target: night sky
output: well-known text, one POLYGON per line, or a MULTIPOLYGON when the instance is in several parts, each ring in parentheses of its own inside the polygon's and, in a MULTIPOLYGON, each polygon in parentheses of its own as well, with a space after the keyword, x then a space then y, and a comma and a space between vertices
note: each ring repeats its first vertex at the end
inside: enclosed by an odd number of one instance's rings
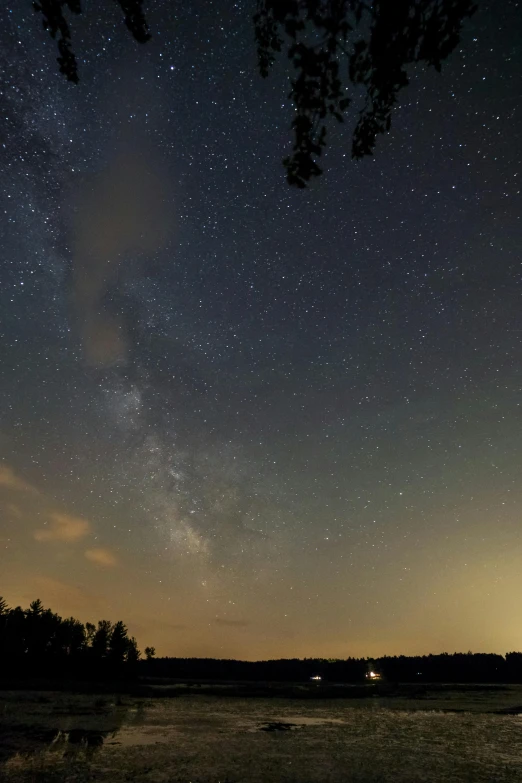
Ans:
POLYGON ((123 619, 141 646, 154 645, 159 655, 250 658, 408 654, 461 650, 504 652, 522 648, 521 313, 522 6, 517 2, 482 4, 442 72, 415 70, 373 159, 351 162, 350 147, 355 111, 343 126, 332 127, 322 176, 303 192, 287 185, 281 162, 291 143, 287 64, 284 58, 266 81, 257 73, 250 1, 149 2, 146 12, 153 38, 144 46, 131 39, 115 3, 93 4, 71 24, 81 83, 73 86, 58 72, 56 47, 26 0, 1 11, 0 254, 0 591, 11 606, 39 597, 55 611, 87 621, 123 619))

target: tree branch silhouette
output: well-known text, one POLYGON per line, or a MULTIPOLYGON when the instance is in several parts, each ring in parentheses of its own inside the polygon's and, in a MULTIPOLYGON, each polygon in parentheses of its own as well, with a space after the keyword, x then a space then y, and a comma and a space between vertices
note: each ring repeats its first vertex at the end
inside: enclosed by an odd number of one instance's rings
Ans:
MULTIPOLYGON (((476 11, 475 0, 330 0, 259 0, 253 19, 259 71, 266 78, 279 54, 285 51, 293 69, 289 98, 294 105, 295 115, 292 122, 293 140, 292 151, 283 159, 288 183, 301 188, 323 172, 318 162, 326 145, 329 118, 342 122, 353 100, 349 87, 363 92, 363 105, 354 129, 351 146, 352 157, 358 159, 373 154, 378 136, 390 130, 392 111, 401 90, 409 84, 408 67, 418 62, 441 71, 441 64, 458 45, 464 19, 476 11)), ((82 10, 80 0, 34 0, 33 9, 42 14, 44 27, 58 42, 60 71, 72 82, 78 83, 79 75, 65 12, 79 14, 82 10)), ((142 6, 144 0, 115 0, 123 11, 125 23, 135 40, 143 44, 151 37, 142 6)))

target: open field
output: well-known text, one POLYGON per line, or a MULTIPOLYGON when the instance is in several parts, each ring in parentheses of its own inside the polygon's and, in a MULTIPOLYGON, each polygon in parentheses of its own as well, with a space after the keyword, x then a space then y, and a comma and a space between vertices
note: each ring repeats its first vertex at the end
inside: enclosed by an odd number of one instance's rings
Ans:
POLYGON ((140 781, 155 783, 206 783, 251 781, 255 783, 300 783, 339 782, 374 783, 381 781, 498 783, 522 781, 522 686, 425 686, 422 690, 404 687, 384 696, 373 695, 326 699, 317 691, 314 698, 282 698, 275 687, 273 698, 194 694, 180 685, 172 698, 138 698, 126 695, 86 695, 60 692, 9 691, 0 693, 0 779, 9 783, 66 783, 140 781))

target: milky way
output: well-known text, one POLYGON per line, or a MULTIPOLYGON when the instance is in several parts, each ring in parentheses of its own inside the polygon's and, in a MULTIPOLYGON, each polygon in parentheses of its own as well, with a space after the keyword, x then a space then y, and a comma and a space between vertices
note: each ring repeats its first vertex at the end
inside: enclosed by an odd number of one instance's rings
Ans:
POLYGON ((378 141, 375 158, 350 162, 349 125, 332 133, 323 177, 303 193, 287 186, 281 161, 290 141, 291 110, 284 67, 266 81, 257 76, 250 3, 193 3, 173 20, 172 4, 158 2, 147 12, 153 36, 145 46, 134 43, 112 7, 103 19, 92 11, 73 21, 73 40, 80 67, 80 84, 72 86, 59 74, 54 46, 27 2, 12 3, 2 27, 1 274, 0 543, 1 591, 12 605, 39 597, 57 611, 86 620, 121 617, 140 641, 164 654, 248 657, 440 652, 457 649, 504 652, 522 645, 520 369, 521 157, 519 3, 481 5, 441 74, 415 70, 394 114, 392 132, 378 141))

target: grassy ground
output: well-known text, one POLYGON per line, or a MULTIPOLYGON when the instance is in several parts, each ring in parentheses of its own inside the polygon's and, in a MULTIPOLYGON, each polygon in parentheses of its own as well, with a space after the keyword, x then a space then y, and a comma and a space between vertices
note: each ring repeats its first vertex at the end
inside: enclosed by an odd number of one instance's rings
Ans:
POLYGON ((138 699, 127 696, 94 696, 60 693, 8 692, 0 694, 0 779, 6 783, 86 783, 93 780, 108 783, 127 781, 154 783, 238 783, 248 781, 255 783, 330 783, 425 782, 514 783, 522 780, 522 720, 514 708, 522 704, 522 688, 508 685, 505 689, 451 688, 444 690, 439 687, 417 692, 406 689, 401 694, 350 699, 318 699, 247 698, 205 695, 183 698, 138 699))

